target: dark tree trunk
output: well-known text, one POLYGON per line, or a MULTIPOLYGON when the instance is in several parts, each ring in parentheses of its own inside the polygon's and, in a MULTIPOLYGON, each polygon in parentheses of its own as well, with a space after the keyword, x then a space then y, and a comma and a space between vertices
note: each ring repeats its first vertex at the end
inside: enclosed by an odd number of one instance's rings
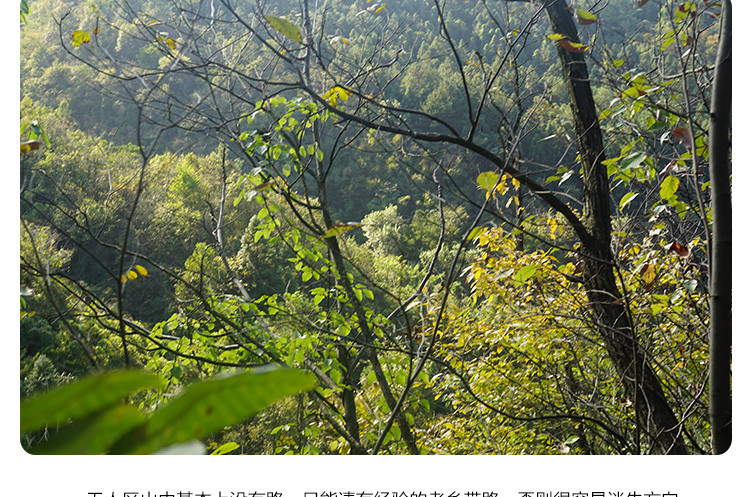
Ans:
MULTIPOLYGON (((680 431, 679 423, 667 401, 660 382, 639 345, 631 319, 615 280, 613 255, 611 249, 611 223, 608 180, 605 167, 602 163, 604 156, 603 140, 589 80, 586 62, 582 53, 571 52, 558 46, 564 80, 569 94, 583 173, 584 224, 588 235, 581 240, 583 278, 589 304, 589 310, 606 349, 619 375, 627 398, 633 403, 639 427, 650 435, 651 452, 659 453, 682 454, 687 452, 680 431)), ((579 43, 579 38, 572 16, 564 0, 546 1, 545 7, 554 33, 565 34, 570 42, 579 43)))
POLYGON ((524 233, 522 230, 525 216, 524 209, 524 197, 522 188, 520 185, 516 190, 517 205, 516 212, 516 223, 519 228, 519 230, 516 236, 515 245, 515 249, 520 252, 524 251, 525 242, 524 233))
MULTIPOLYGON (((355 400, 355 391, 359 382, 357 374, 352 366, 351 355, 344 344, 338 345, 338 355, 339 361, 345 370, 345 374, 343 378, 343 390, 341 396, 344 411, 343 415, 347 432, 351 435, 354 440, 360 443, 360 432, 358 420, 358 415, 355 400)), ((352 443, 350 453, 355 455, 368 454, 362 447, 352 443)))
POLYGON ((732 226, 730 164, 730 144, 732 74, 731 61, 731 2, 725 1, 722 5, 722 16, 721 35, 717 56, 711 107, 709 137, 709 165, 713 219, 711 250, 710 301, 710 349, 709 378, 710 406, 709 411, 712 434, 712 450, 714 454, 721 454, 729 448, 732 439, 731 362, 732 329, 731 312, 732 268, 732 226))

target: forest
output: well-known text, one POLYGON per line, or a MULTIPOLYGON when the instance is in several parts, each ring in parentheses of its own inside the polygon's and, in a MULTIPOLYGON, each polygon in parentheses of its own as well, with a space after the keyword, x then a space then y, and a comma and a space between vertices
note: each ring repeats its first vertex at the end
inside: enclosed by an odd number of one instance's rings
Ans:
POLYGON ((731 4, 725 0, 20 0, 20 444, 33 454, 723 454, 731 444, 731 4))

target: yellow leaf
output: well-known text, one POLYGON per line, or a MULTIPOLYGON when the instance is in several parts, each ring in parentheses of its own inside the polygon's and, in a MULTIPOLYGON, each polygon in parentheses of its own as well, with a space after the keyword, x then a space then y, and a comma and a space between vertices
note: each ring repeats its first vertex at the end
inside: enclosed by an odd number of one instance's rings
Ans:
POLYGON ((559 222, 554 218, 548 218, 547 223, 548 226, 550 230, 550 236, 553 241, 556 237, 556 233, 559 227, 559 222))
POLYGON ((657 275, 656 268, 654 264, 648 264, 641 269, 641 275, 647 288, 651 286, 655 280, 657 275))
POLYGON ((121 283, 125 283, 127 280, 128 279, 126 275, 122 274, 120 279, 121 283))
POLYGON ((572 42, 566 39, 558 40, 558 45, 568 52, 576 53, 580 53, 590 48, 591 47, 582 43, 572 42))
POLYGON ((147 276, 148 274, 147 270, 142 266, 141 265, 137 265, 136 264, 135 269, 139 274, 143 276, 147 276))
POLYGON ((20 154, 24 154, 34 150, 38 150, 40 147, 42 142, 38 140, 30 140, 26 141, 20 143, 20 154))
POLYGON ((267 189, 273 186, 276 182, 273 178, 272 180, 260 184, 255 187, 254 190, 258 191, 262 191, 267 189))
POLYGON ((176 48, 175 40, 171 38, 167 38, 165 41, 165 42, 168 46, 170 49, 175 50, 176 48))
POLYGON ((84 43, 90 43, 90 33, 86 31, 82 30, 75 30, 72 34, 72 43, 74 47, 77 47, 84 43))
POLYGON ((480 227, 476 227, 471 230, 471 231, 468 237, 467 236, 467 241, 471 241, 473 240, 482 234, 486 229, 487 228, 480 227))
POLYGON ((327 238, 336 236, 341 233, 357 228, 364 226, 360 223, 347 223, 345 224, 339 224, 335 225, 329 229, 327 231, 322 238, 327 238))
POLYGON ((595 23, 597 22, 597 17, 593 14, 585 10, 581 9, 576 9, 575 11, 577 20, 581 25, 585 25, 595 23))
POLYGON ((138 275, 135 271, 131 270, 130 269, 127 273, 127 279, 132 280, 136 279, 138 276, 138 275))
POLYGON ((336 86, 328 91, 322 97, 327 100, 329 104, 335 107, 337 104, 339 99, 345 101, 349 98, 350 92, 340 86, 336 86))
POLYGON ((336 36, 332 38, 331 41, 332 44, 336 43, 341 42, 347 45, 349 45, 349 43, 348 39, 341 36, 336 36))
POLYGON ((382 5, 375 10, 375 14, 379 13, 385 6, 385 4, 386 6, 385 1, 382 5))

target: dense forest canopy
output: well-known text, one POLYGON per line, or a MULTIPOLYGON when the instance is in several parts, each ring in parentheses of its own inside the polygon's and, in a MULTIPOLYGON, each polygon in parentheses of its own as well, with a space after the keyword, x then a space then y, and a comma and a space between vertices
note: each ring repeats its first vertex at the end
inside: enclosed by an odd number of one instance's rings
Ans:
MULTIPOLYGON (((717 404, 707 382, 710 362, 729 354, 709 353, 710 297, 709 287, 719 215, 715 175, 729 175, 727 160, 709 171, 711 137, 729 137, 729 130, 709 133, 728 110, 713 111, 729 17, 722 2, 665 0, 554 1, 292 0, 26 0, 21 2, 21 323, 21 396, 43 402, 42 391, 86 381, 120 394, 110 402, 133 422, 112 437, 86 446, 72 443, 82 426, 74 420, 55 437, 41 419, 21 427, 24 447, 39 452, 149 452, 197 437, 198 452, 260 454, 550 454, 710 453, 717 440, 717 404), (195 414, 196 431, 153 437, 174 411, 201 395, 222 405, 220 418, 195 414), (210 397, 219 384, 246 399, 260 388, 274 392, 243 410, 227 397, 210 397), (307 371, 295 377, 271 364, 307 371), (103 377, 89 375, 119 369, 136 370, 103 377)), ((48 425, 93 412, 68 412, 48 425)))

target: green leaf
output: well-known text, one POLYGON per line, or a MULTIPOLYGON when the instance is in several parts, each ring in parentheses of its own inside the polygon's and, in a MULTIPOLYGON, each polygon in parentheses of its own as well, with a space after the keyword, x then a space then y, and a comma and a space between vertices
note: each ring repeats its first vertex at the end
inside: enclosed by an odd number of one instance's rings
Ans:
POLYGON ((669 122, 659 121, 655 121, 648 127, 648 131, 659 131, 669 126, 669 122))
POLYGON ((271 153, 272 157, 274 160, 278 160, 281 155, 282 151, 281 147, 275 145, 271 147, 271 153))
POLYGON ((487 171, 479 175, 477 179, 477 184, 483 189, 489 191, 493 189, 500 179, 500 175, 496 172, 492 171, 487 171))
POLYGON ((133 392, 145 388, 163 388, 163 380, 156 376, 142 371, 128 370, 93 376, 60 387, 21 403, 21 417, 20 428, 22 433, 31 431, 70 420, 80 419, 117 403, 133 392))
POLYGON ((679 187, 679 179, 674 176, 667 176, 662 182, 660 188, 660 196, 662 199, 667 200, 673 197, 677 191, 679 187))
POLYGON ((624 208, 638 196, 638 193, 634 192, 630 192, 625 195, 622 198, 619 205, 619 208, 621 213, 624 208))
POLYGON ((326 231, 322 238, 328 238, 336 236, 346 231, 361 227, 364 225, 360 223, 348 223, 346 224, 341 224, 335 225, 326 231))
POLYGON ((486 228, 482 227, 476 227, 472 229, 467 238, 467 241, 471 241, 478 237, 480 234, 484 232, 486 228))
POLYGON ((664 51, 675 42, 675 37, 674 30, 671 30, 667 35, 665 39, 661 45, 661 51, 664 51))
POLYGON ((46 134, 41 124, 36 120, 32 120, 21 125, 20 134, 22 135, 27 128, 31 128, 28 136, 29 140, 36 140, 40 138, 44 141, 45 145, 49 148, 51 145, 49 139, 46 134))
POLYGON ((304 43, 299 28, 292 23, 282 18, 267 15, 265 18, 274 29, 288 38, 299 43, 304 43))
POLYGON ((656 304, 651 304, 650 308, 652 315, 656 316, 658 314, 662 312, 665 307, 665 305, 660 303, 654 303, 656 304))
POLYGON ((693 1, 689 1, 679 4, 675 13, 675 21, 680 22, 687 18, 691 13, 694 17, 697 6, 693 1))
POLYGON ((622 98, 629 97, 627 98, 637 99, 646 94, 637 88, 632 86, 622 92, 621 97, 622 98))
POLYGON ((210 454, 213 455, 221 455, 226 454, 240 447, 236 442, 229 442, 220 446, 210 454))
POLYGON ((182 377, 183 375, 183 370, 180 366, 176 365, 170 369, 170 376, 171 376, 178 379, 182 377))
POLYGON ((532 265, 528 265, 521 268, 516 271, 514 277, 515 284, 519 285, 525 282, 534 276, 541 264, 534 264, 532 265))
POLYGON ((646 159, 647 155, 642 152, 636 152, 629 155, 622 160, 621 165, 621 169, 629 169, 638 167, 646 159))
POLYGON ((325 295, 321 293, 314 296, 313 301, 315 307, 318 307, 319 305, 325 297, 325 295))
POLYGON ((189 385, 184 392, 164 407, 156 411, 146 424, 126 437, 121 444, 113 448, 114 453, 151 453, 162 447, 195 439, 200 439, 223 428, 240 422, 282 398, 315 387, 315 380, 313 376, 305 372, 289 369, 273 368, 255 372, 245 372, 214 378, 189 385))
POLYGON ((93 454, 103 454, 124 435, 138 426, 143 425, 145 420, 135 407, 128 405, 119 405, 109 409, 105 409, 64 427, 45 442, 31 448, 30 452, 37 454, 64 455, 93 454))

